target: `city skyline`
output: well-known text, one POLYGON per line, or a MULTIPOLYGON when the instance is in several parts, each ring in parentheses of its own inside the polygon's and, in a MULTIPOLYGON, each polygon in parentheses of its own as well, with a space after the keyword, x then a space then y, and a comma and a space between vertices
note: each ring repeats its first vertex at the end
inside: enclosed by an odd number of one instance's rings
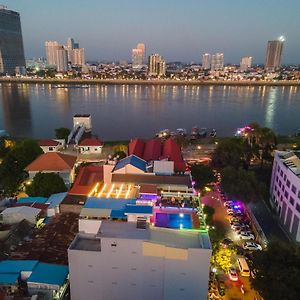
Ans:
POLYGON ((90 0, 86 8, 72 1, 72 13, 68 14, 71 1, 59 2, 55 0, 50 3, 36 3, 32 0, 24 2, 13 0, 5 0, 1 3, 20 13, 23 32, 26 58, 44 56, 43 46, 44 40, 56 40, 60 42, 65 40, 70 36, 74 36, 80 43, 85 45, 87 60, 101 60, 106 61, 131 60, 131 46, 142 40, 147 46, 147 53, 160 53, 167 61, 200 62, 203 53, 213 53, 220 52, 225 54, 225 63, 239 63, 242 56, 252 56, 254 64, 264 63, 267 41, 276 39, 283 34, 287 39, 282 62, 285 64, 300 63, 300 43, 297 33, 299 22, 297 16, 297 6, 300 10, 300 3, 294 0, 287 0, 283 10, 280 3, 272 3, 272 6, 257 0, 247 4, 234 0, 229 6, 223 1, 212 1, 208 3, 196 3, 192 0, 182 3, 176 0, 171 8, 166 1, 160 1, 161 10, 157 11, 155 1, 137 6, 134 0, 125 5, 121 0, 113 3, 100 3, 90 0), (265 17, 266 12, 271 18, 265 17), (55 23, 52 19, 55 14, 55 23))

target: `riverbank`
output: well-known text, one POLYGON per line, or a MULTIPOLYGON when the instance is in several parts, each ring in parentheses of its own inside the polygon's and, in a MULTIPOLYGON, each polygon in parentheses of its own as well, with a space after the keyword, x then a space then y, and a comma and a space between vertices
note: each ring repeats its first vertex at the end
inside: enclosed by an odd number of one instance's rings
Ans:
POLYGON ((96 85, 178 85, 176 86, 185 85, 192 85, 197 86, 203 85, 205 86, 214 85, 241 86, 300 86, 300 80, 278 81, 235 81, 213 80, 198 81, 178 80, 171 80, 165 79, 161 80, 141 80, 101 79, 47 79, 25 78, 12 78, 0 77, 0 83, 30 83, 53 84, 73 84, 96 85))

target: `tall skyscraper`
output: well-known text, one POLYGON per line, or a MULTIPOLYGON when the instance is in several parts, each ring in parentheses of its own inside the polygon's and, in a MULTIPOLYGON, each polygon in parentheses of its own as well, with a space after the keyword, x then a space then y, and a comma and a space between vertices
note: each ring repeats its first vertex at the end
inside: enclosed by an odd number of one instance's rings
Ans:
POLYGON ((216 53, 212 55, 211 64, 211 70, 222 70, 224 67, 224 54, 222 53, 216 53))
POLYGON ((132 67, 135 68, 141 67, 141 66, 143 63, 143 53, 141 49, 135 48, 133 49, 132 50, 132 67))
POLYGON ((266 54, 265 69, 272 72, 277 70, 280 68, 281 64, 282 55, 284 42, 285 40, 283 36, 280 36, 278 40, 268 41, 267 46, 266 54))
POLYGON ((84 48, 79 48, 79 43, 75 43, 73 38, 68 38, 67 44, 66 48, 68 52, 68 60, 72 65, 83 66, 85 63, 85 53, 84 48))
POLYGON ((164 76, 166 73, 166 63, 164 59, 158 54, 153 54, 149 56, 148 65, 148 74, 151 76, 164 76))
POLYGON ((60 46, 60 49, 56 50, 56 63, 57 71, 60 72, 64 72, 68 71, 68 53, 66 49, 62 46, 60 46))
POLYGON ((242 72, 247 71, 250 67, 251 69, 252 63, 252 57, 250 56, 244 56, 246 57, 242 57, 240 64, 240 69, 242 72))
POLYGON ((211 66, 211 55, 209 53, 205 53, 204 55, 203 53, 202 60, 202 68, 205 70, 209 70, 211 66))
POLYGON ((45 44, 45 48, 47 63, 48 65, 55 66, 57 65, 56 54, 57 50, 61 49, 61 48, 60 44, 56 41, 46 41, 45 44))
POLYGON ((7 9, 3 6, 0 6, 0 73, 6 73, 11 74, 15 73, 16 67, 25 68, 25 61, 23 44, 22 33, 21 28, 20 17, 19 13, 7 9))
POLYGON ((145 60, 146 56, 145 58, 146 53, 145 44, 143 43, 138 43, 136 48, 141 50, 142 52, 142 61, 145 62, 145 60))
POLYGON ((68 38, 67 44, 67 48, 70 50, 74 49, 74 39, 72 38, 68 38))

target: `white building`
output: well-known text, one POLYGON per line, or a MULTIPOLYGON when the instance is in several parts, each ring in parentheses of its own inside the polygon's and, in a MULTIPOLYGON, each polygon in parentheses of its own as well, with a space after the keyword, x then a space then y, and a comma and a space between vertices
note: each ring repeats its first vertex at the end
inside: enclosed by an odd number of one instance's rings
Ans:
POLYGON ((252 57, 250 56, 244 56, 246 57, 242 57, 240 64, 240 69, 242 72, 247 71, 250 67, 251 69, 252 63, 252 57))
POLYGON ((166 63, 162 56, 161 56, 158 54, 153 54, 149 56, 148 65, 148 74, 151 76, 164 76, 166 73, 166 63))
POLYGON ((86 138, 82 140, 81 140, 78 146, 81 154, 100 154, 102 153, 103 143, 100 139, 96 138, 86 138))
POLYGON ((65 50, 63 46, 61 46, 61 48, 57 50, 56 51, 56 62, 57 72, 64 72, 68 71, 68 53, 66 49, 65 50))
POLYGON ((211 70, 215 71, 216 70, 222 70, 224 67, 224 54, 222 53, 216 53, 212 55, 211 64, 211 70))
POLYGON ((202 68, 205 70, 209 70, 211 66, 211 55, 209 53, 205 53, 204 55, 203 53, 202 60, 202 68))
POLYGON ((300 242, 300 228, 299 224, 300 216, 300 151, 277 151, 275 155, 273 166, 271 185, 270 187, 271 203, 276 209, 279 216, 280 221, 285 228, 296 241, 300 242))
POLYGON ((44 140, 40 140, 38 143, 40 147, 43 151, 44 153, 51 152, 57 152, 61 149, 64 148, 65 144, 65 140, 63 139, 55 139, 57 140, 51 139, 46 139, 44 140))
POLYGON ((96 235, 84 233, 77 234, 68 251, 71 290, 72 300, 102 300, 119 299, 126 300, 137 299, 150 300, 154 299, 158 300, 197 299, 202 300, 207 299, 208 282, 211 251, 211 245, 207 234, 187 231, 153 227, 151 226, 140 230, 135 222, 124 222, 102 221, 99 231, 96 235))
POLYGON ((136 48, 132 49, 132 67, 135 68, 140 68, 142 66, 143 62, 143 54, 144 56, 142 49, 141 49, 136 48))

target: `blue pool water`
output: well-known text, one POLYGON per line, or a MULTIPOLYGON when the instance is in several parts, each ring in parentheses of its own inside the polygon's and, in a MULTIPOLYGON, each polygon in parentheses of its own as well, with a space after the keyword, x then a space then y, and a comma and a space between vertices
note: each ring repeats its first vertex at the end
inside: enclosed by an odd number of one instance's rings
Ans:
POLYGON ((156 215, 155 226, 160 227, 170 228, 179 229, 179 228, 192 229, 192 222, 190 214, 176 214, 160 213, 156 213, 156 215))

